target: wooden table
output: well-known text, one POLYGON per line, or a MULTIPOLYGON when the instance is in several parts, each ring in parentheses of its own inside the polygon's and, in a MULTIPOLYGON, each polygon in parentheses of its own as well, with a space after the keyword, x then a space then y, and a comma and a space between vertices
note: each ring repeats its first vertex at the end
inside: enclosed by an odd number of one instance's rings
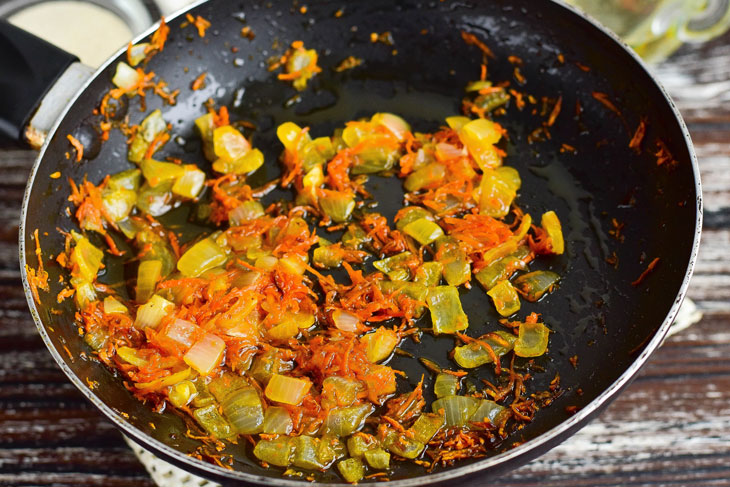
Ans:
MULTIPOLYGON (((689 126, 698 153, 703 180, 706 212, 702 248, 689 294, 704 313, 703 321, 669 339, 649 362, 636 381, 600 417, 562 445, 529 464, 499 479, 490 479, 489 486, 616 486, 699 485, 730 486, 730 291, 730 80, 730 33, 702 47, 687 46, 656 70, 677 102, 689 126)), ((89 404, 59 370, 39 337, 27 309, 20 281, 17 254, 18 217, 23 191, 35 154, 0 142, 0 221, 0 486, 123 486, 154 487, 154 483, 124 443, 119 432, 89 404)))

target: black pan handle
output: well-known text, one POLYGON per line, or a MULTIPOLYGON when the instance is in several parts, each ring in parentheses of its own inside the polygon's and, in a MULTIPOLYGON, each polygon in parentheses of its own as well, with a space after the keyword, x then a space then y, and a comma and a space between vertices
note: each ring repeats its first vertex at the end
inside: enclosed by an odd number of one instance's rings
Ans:
POLYGON ((0 134, 22 141, 25 128, 46 93, 71 64, 79 60, 75 56, 5 21, 0 18, 0 134))

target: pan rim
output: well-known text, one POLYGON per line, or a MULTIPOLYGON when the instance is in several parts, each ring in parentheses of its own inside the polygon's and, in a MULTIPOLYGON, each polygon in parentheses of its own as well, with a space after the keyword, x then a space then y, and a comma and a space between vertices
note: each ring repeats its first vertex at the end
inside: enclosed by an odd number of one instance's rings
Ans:
MULTIPOLYGON (((692 167, 696 197, 695 207, 696 213, 693 241, 686 270, 673 304, 652 338, 631 364, 612 384, 577 413, 531 440, 502 453, 467 465, 450 468, 434 474, 426 474, 411 478, 391 481, 392 487, 413 487, 438 484, 488 470, 496 470, 522 456, 525 460, 523 464, 542 453, 541 448, 551 448, 571 434, 586 425, 589 418, 607 406, 635 377, 651 355, 663 342, 686 294, 698 256, 703 218, 703 201, 698 161, 688 129, 678 109, 662 84, 656 79, 642 59, 615 34, 593 18, 561 0, 548 0, 553 4, 582 19, 620 46, 648 76, 668 104, 683 135, 692 167)), ((19 258, 21 278, 29 309, 41 337, 57 364, 79 391, 125 434, 138 444, 169 461, 183 468, 194 469, 196 474, 212 478, 247 482, 259 485, 270 485, 274 483, 283 487, 301 487, 312 484, 301 480, 293 480, 224 469, 190 457, 143 432, 131 424, 118 412, 103 402, 70 368, 52 342, 40 317, 28 280, 26 269, 26 246, 25 235, 31 189, 48 147, 59 126, 69 112, 93 81, 125 52, 127 48, 122 48, 101 65, 68 102, 49 132, 30 171, 22 202, 19 227, 19 258)), ((200 0, 173 13, 165 20, 173 20, 204 4, 208 0, 200 0)), ((132 43, 138 42, 154 32, 159 27, 159 21, 134 38, 132 43)), ((351 485, 346 483, 327 483, 334 487, 347 487, 351 485)))

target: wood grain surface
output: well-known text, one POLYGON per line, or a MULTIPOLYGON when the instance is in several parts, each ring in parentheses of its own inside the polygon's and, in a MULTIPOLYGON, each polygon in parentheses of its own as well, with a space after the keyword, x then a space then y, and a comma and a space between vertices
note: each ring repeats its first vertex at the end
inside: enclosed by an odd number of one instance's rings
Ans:
MULTIPOLYGON (((636 381, 600 416, 568 441, 524 467, 487 483, 492 486, 624 486, 697 485, 730 486, 730 273, 730 41, 730 34, 701 47, 687 46, 656 70, 687 120, 698 152, 704 187, 706 213, 700 258, 688 293, 706 315, 700 323, 670 338, 649 362, 636 381)), ((153 482, 125 444, 117 430, 89 404, 59 370, 40 339, 29 314, 20 283, 17 254, 17 228, 22 195, 34 154, 0 141, 0 341, 0 486, 125 486, 154 487, 153 482)))

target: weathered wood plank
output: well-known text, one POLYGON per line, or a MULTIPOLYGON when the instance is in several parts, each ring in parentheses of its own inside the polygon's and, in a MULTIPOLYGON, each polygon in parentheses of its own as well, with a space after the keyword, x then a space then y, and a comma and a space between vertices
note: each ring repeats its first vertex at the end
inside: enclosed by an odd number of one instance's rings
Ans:
POLYGON ((667 62, 653 68, 654 72, 672 96, 687 122, 691 124, 700 123, 730 123, 730 117, 730 39, 730 33, 702 46, 685 46, 667 62))

